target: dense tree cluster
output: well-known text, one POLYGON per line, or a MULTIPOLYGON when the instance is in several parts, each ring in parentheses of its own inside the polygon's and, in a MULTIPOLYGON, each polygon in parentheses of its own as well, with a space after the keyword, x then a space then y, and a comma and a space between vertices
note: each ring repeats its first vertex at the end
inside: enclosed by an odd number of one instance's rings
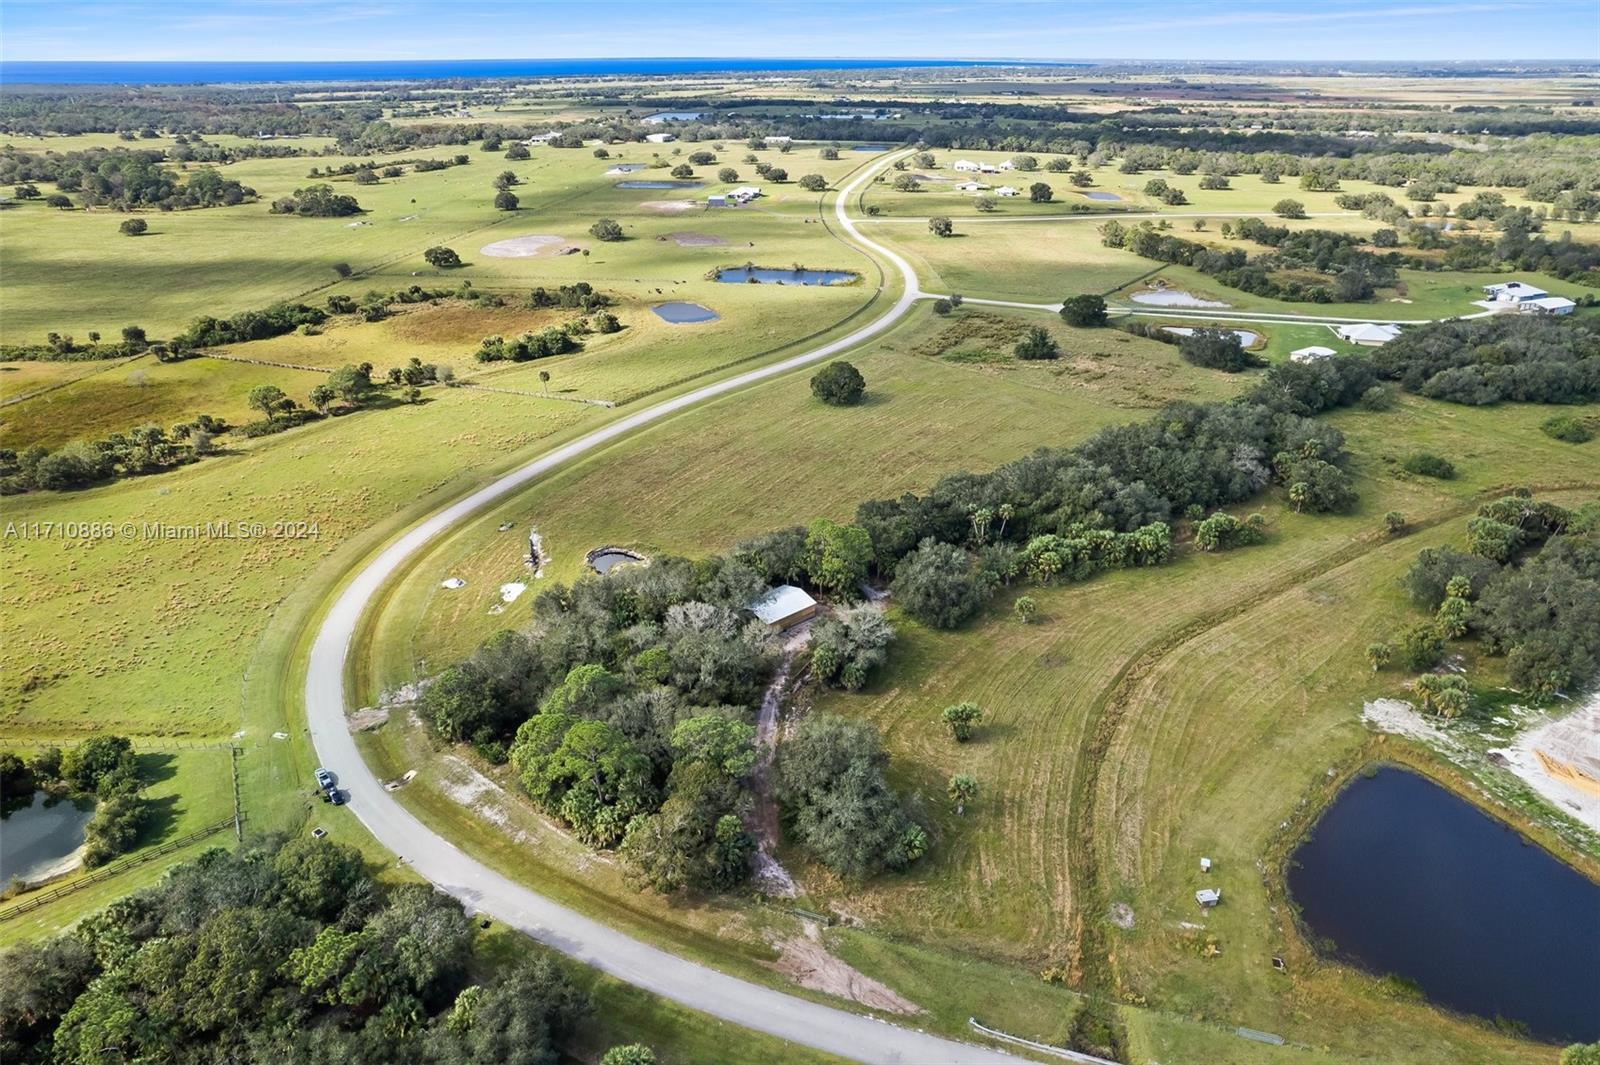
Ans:
POLYGON ((349 216, 362 213, 362 209, 356 199, 352 196, 335 192, 331 185, 317 184, 294 190, 292 194, 273 201, 270 208, 272 213, 324 218, 349 216))
POLYGON ((1393 285, 1401 258, 1396 252, 1380 256, 1361 248, 1362 239, 1356 235, 1322 230, 1291 230, 1251 219, 1225 224, 1224 236, 1233 234, 1273 248, 1273 253, 1252 258, 1242 249, 1215 247, 1167 233, 1146 221, 1130 226, 1114 219, 1101 227, 1103 244, 1155 260, 1191 266, 1224 285, 1261 296, 1293 302, 1354 302, 1370 299, 1377 289, 1393 285), (1310 272, 1325 275, 1326 283, 1307 284, 1298 275, 1310 272))
POLYGON ((205 414, 167 430, 153 424, 90 441, 71 442, 54 451, 36 445, 22 450, 0 449, 0 495, 18 494, 32 490, 64 491, 88 487, 114 478, 156 473, 192 462, 214 450, 214 437, 229 431, 228 423, 205 414))
POLYGON ((523 961, 483 985, 469 982, 474 928, 459 903, 423 884, 384 885, 367 870, 357 849, 325 840, 301 839, 249 847, 234 855, 217 848, 177 868, 158 885, 122 899, 52 940, 13 948, 0 961, 0 1056, 9 1062, 69 1064, 108 1061, 413 1061, 441 1065, 486 1061, 554 1065, 589 1004, 549 959, 523 961))
POLYGON ((1443 639, 1476 634, 1491 653, 1506 655, 1510 679, 1518 688, 1546 695, 1588 684, 1600 673, 1600 505, 1592 504, 1573 512, 1520 491, 1485 504, 1467 524, 1468 553, 1446 547, 1423 550, 1408 572, 1404 584, 1415 604, 1434 613, 1434 619, 1407 630, 1406 664, 1419 669, 1431 667, 1443 654, 1443 639))
POLYGON ((886 868, 903 869, 925 854, 930 844, 925 830, 905 815, 899 799, 884 777, 889 758, 875 729, 868 724, 825 714, 814 714, 806 718, 780 750, 774 789, 793 835, 831 869, 845 877, 860 879, 886 868))
POLYGON ((1600 322, 1590 318, 1502 315, 1480 319, 1437 322, 1409 329, 1373 353, 1371 363, 1380 376, 1397 381, 1404 390, 1436 399, 1470 405, 1483 405, 1506 401, 1550 403, 1582 403, 1600 399, 1600 322))
POLYGON ((525 333, 511 340, 497 335, 483 338, 474 356, 480 363, 507 360, 517 362, 544 358, 580 350, 582 345, 570 328, 553 326, 536 333, 525 333))
POLYGON ((185 175, 165 164, 162 150, 93 149, 63 153, 33 154, 10 149, 0 152, 0 183, 15 184, 51 181, 61 193, 76 193, 84 207, 107 206, 123 210, 151 207, 164 210, 233 205, 256 199, 256 191, 206 166, 185 175))

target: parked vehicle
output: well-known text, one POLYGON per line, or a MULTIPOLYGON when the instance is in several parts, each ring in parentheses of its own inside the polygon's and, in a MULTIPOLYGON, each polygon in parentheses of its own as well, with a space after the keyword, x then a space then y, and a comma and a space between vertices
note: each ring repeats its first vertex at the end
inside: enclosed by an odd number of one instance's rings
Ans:
POLYGON ((326 790, 333 788, 335 784, 335 778, 331 772, 324 768, 318 767, 315 772, 315 776, 319 789, 326 790))

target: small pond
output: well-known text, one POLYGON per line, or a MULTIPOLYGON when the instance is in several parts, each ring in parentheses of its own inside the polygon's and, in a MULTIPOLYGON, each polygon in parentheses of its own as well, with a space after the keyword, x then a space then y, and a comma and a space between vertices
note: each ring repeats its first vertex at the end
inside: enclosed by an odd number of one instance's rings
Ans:
POLYGON ((850 150, 860 152, 883 152, 889 150, 891 146, 887 144, 862 144, 852 146, 850 150))
POLYGON ((1172 289, 1161 289, 1135 293, 1129 298, 1134 302, 1149 305, 1168 307, 1197 308, 1226 308, 1231 306, 1224 302, 1204 299, 1182 290, 1172 289))
POLYGON ((720 316, 710 309, 696 303, 673 301, 652 306, 653 313, 666 322, 674 324, 689 324, 717 320, 720 316))
POLYGON ((756 267, 723 268, 717 272, 715 280, 724 283, 749 283, 810 286, 848 283, 857 279, 857 275, 851 271, 829 270, 765 268, 756 267))
POLYGON ((1289 890, 1313 936, 1330 940, 1339 956, 1370 971, 1406 978, 1442 1006, 1488 1018, 1502 1017, 1523 1024, 1535 1038, 1564 1043, 1600 1038, 1600 887, 1520 836, 1516 831, 1425 778, 1402 769, 1387 767, 1353 781, 1321 816, 1311 837, 1296 850, 1287 876, 1289 890))
POLYGON ((55 798, 42 791, 35 791, 29 805, 15 809, 0 820, 0 883, 9 882, 14 876, 29 880, 42 879, 56 871, 84 842, 86 827, 93 815, 94 802, 55 798))
POLYGON ((1089 199, 1099 201, 1121 201, 1122 197, 1114 193, 1103 191, 1088 191, 1081 194, 1089 199))
POLYGON ((648 122, 681 121, 696 121, 702 116, 702 112, 671 111, 657 113, 646 117, 643 121, 648 122))
MULTIPOLYGON (((1242 346, 1249 348, 1260 340, 1260 334, 1247 330, 1231 330, 1239 339, 1242 346)), ((1190 327, 1164 327, 1164 331, 1184 336, 1192 335, 1196 330, 1190 327)))
POLYGON ((629 180, 616 183, 614 187, 618 189, 629 190, 657 190, 690 189, 702 187, 704 182, 685 180, 629 180))
POLYGON ((643 557, 633 552, 618 548, 608 547, 591 551, 586 557, 587 564, 596 572, 603 574, 618 566, 644 562, 643 557))

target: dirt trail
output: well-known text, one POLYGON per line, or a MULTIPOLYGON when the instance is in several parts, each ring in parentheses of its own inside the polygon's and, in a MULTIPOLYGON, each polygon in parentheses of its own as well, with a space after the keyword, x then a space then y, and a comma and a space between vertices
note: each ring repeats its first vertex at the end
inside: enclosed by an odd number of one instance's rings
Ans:
POLYGON ((806 922, 804 936, 797 936, 779 943, 782 954, 775 967, 801 986, 851 1000, 873 1009, 904 1015, 922 1013, 921 1008, 886 985, 864 974, 828 951, 821 939, 820 931, 816 923, 806 922))
POLYGON ((765 894, 788 898, 795 897, 799 892, 795 881, 774 856, 780 833, 777 805, 771 794, 770 780, 776 745, 778 721, 784 691, 794 664, 808 643, 810 623, 805 622, 790 630, 784 637, 781 662, 763 697, 756 724, 757 761, 751 779, 754 801, 746 820, 748 828, 756 838, 758 847, 753 859, 755 882, 765 894))

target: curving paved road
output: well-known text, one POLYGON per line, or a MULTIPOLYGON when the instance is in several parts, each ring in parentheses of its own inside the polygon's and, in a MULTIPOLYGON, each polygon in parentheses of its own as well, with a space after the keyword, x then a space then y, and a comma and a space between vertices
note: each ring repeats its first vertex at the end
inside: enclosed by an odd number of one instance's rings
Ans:
POLYGON ((852 1060, 879 1063, 1013 1063, 1018 1059, 995 1050, 930 1035, 796 997, 728 975, 646 944, 555 902, 483 865, 425 826, 387 792, 360 755, 346 722, 344 680, 349 648, 364 611, 388 579, 433 538, 492 503, 584 455, 659 420, 745 386, 848 350, 887 329, 910 309, 920 296, 915 272, 900 255, 862 236, 844 210, 848 199, 881 168, 874 163, 841 190, 835 201, 836 220, 854 239, 896 266, 905 290, 888 312, 847 336, 791 358, 728 378, 647 408, 605 426, 535 460, 437 512, 406 532, 363 568, 338 597, 320 627, 310 653, 304 696, 311 738, 319 759, 338 774, 340 786, 350 794, 350 808, 376 839, 440 889, 577 960, 648 991, 722 1019, 852 1060))

